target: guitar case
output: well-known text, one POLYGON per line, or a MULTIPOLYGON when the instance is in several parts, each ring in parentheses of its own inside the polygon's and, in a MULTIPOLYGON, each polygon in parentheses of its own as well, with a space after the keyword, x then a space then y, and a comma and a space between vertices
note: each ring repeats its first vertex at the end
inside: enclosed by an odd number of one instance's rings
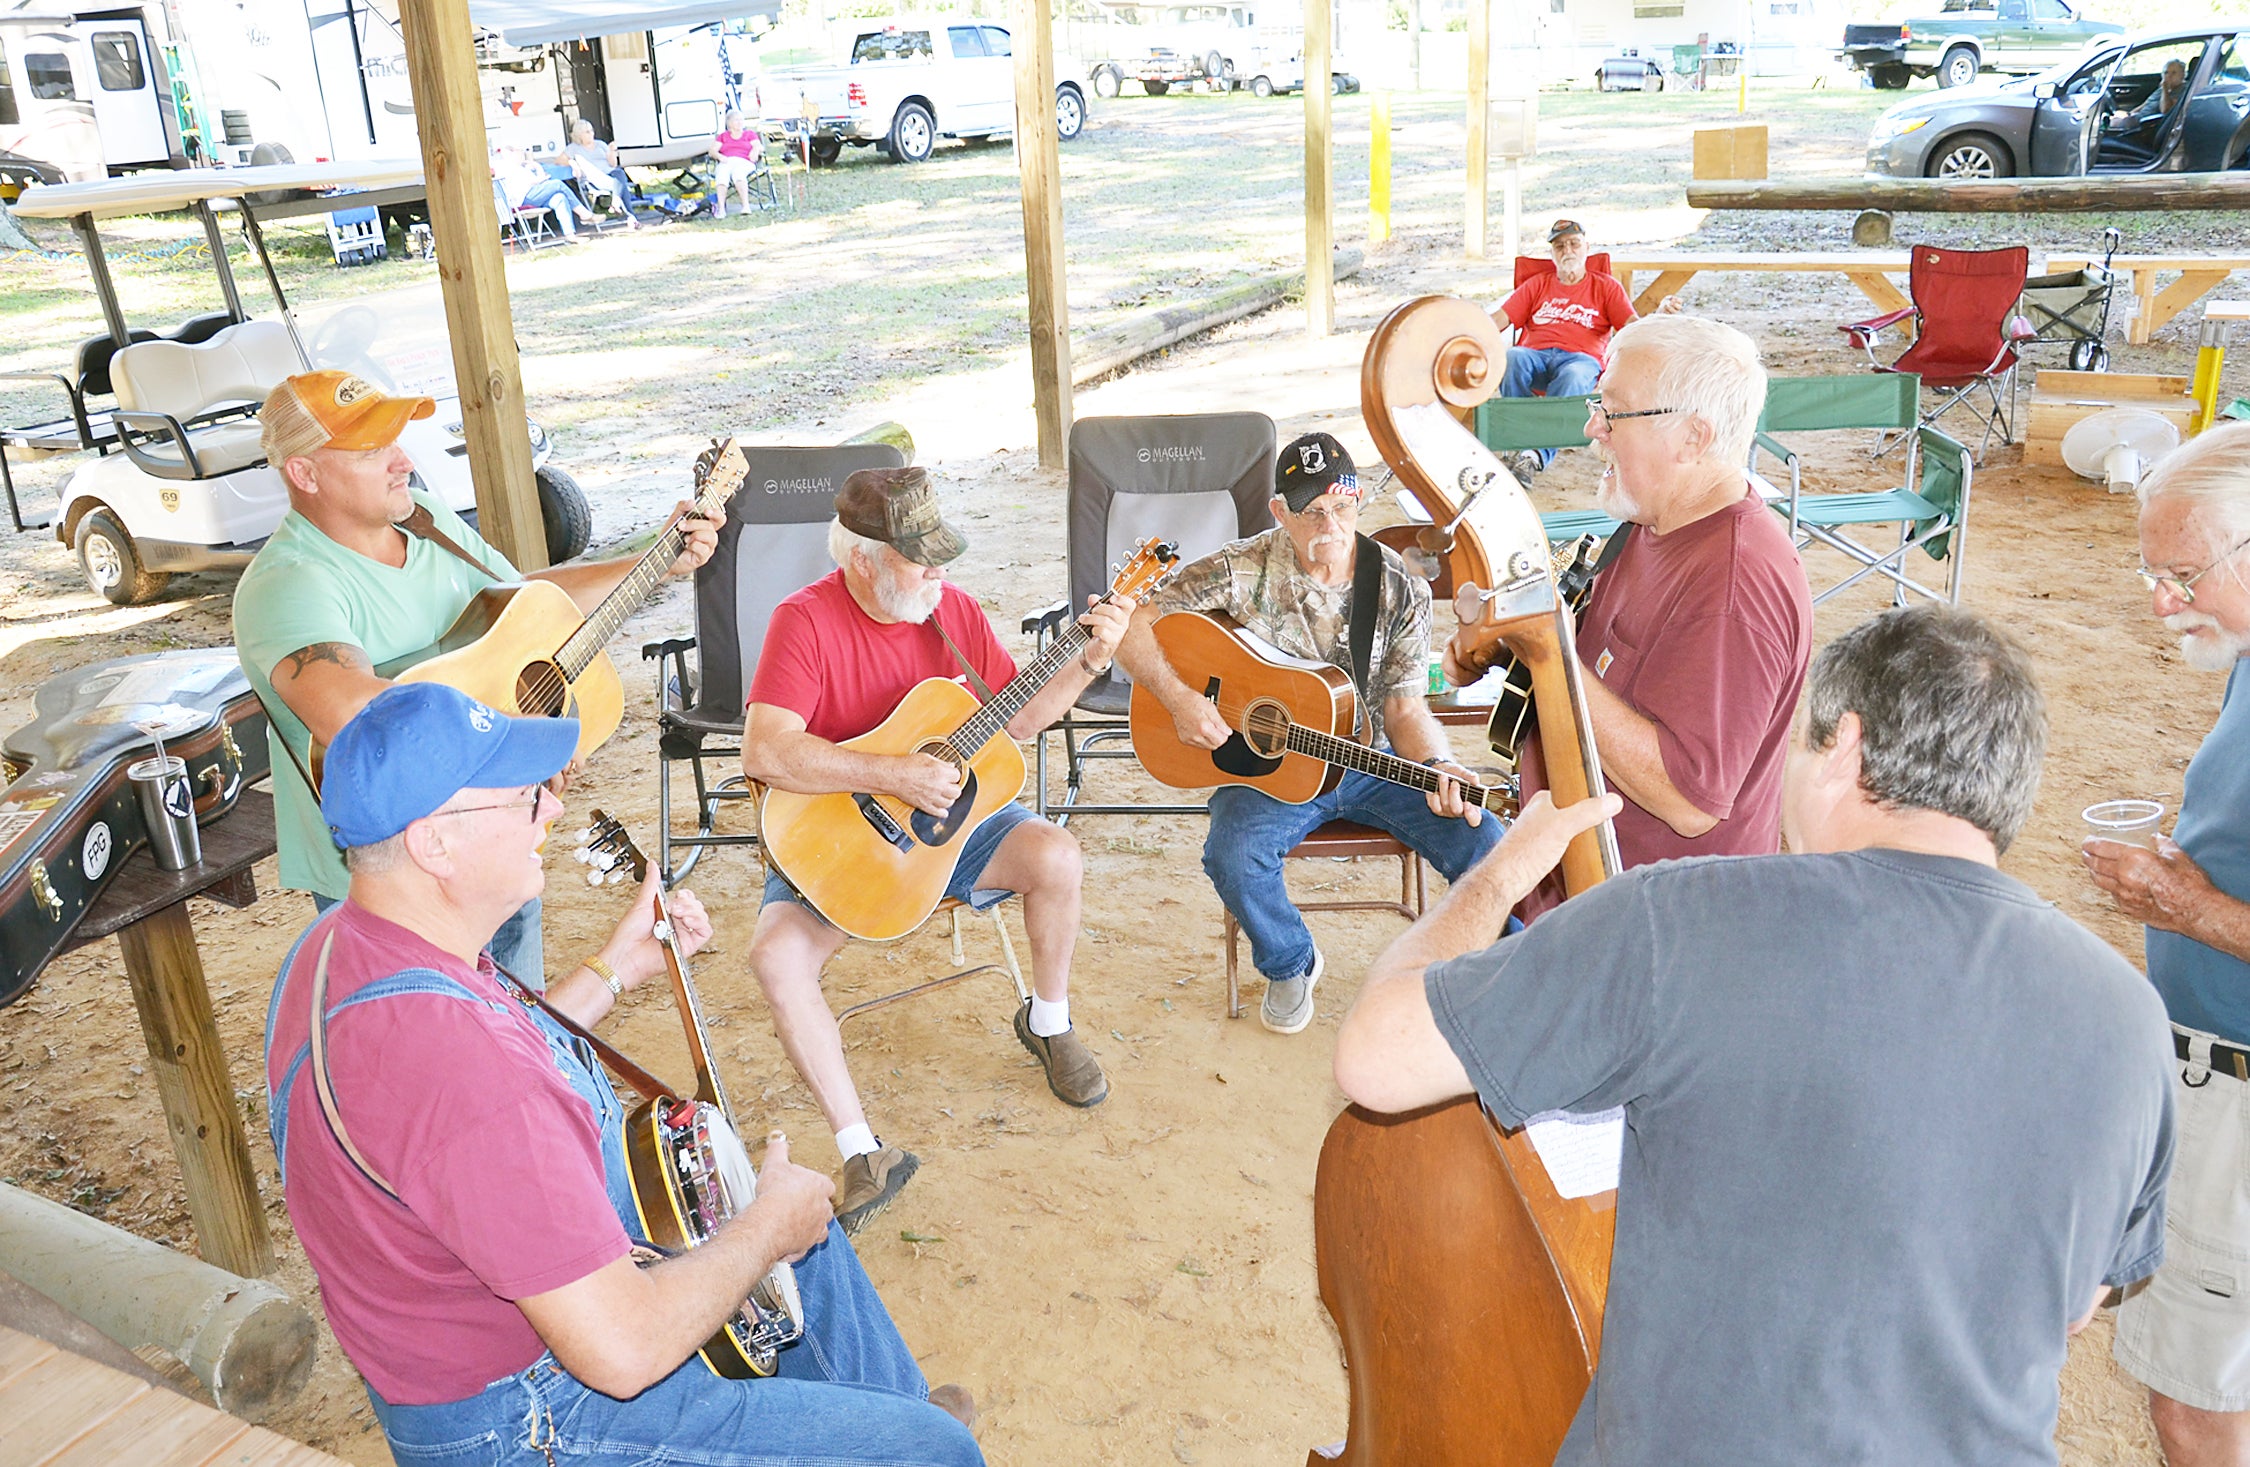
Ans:
POLYGON ((0 742, 0 916, 0 1006, 25 992, 128 858, 149 839, 126 769, 155 752, 156 738, 144 725, 158 727, 166 753, 186 760, 199 825, 232 811, 245 787, 268 775, 266 720, 230 646, 117 659, 58 675, 38 689, 35 718, 0 742))

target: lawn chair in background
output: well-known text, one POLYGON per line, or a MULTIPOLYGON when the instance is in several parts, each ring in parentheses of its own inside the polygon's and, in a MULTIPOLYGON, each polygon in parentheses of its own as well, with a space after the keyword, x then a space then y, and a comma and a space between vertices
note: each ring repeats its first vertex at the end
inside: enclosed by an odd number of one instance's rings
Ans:
MULTIPOLYGON (((2029 251, 2022 246, 1990 251, 1965 251, 1915 245, 1910 254, 1909 291, 1914 304, 1879 317, 1837 328, 1864 350, 1877 373, 1913 374, 1940 395, 1935 406, 1919 415, 1917 426, 1929 426, 1964 403, 1984 423, 1977 454, 1978 462, 1994 428, 2000 429, 2004 443, 2012 442, 2018 348, 2037 334, 2015 311, 2027 278, 2029 251), (1917 337, 1894 361, 1886 364, 1875 357, 1874 344, 1884 330, 1912 321, 1917 337)), ((1879 455, 1911 440, 1903 433, 1879 444, 1879 455)))
MULTIPOLYGON (((1025 618, 1022 628, 1040 650, 1110 584, 1110 564, 1119 563, 1146 537, 1157 536, 1175 543, 1183 563, 1200 558, 1229 542, 1270 528, 1277 435, 1272 419, 1258 412, 1079 419, 1072 427, 1069 445, 1068 598, 1025 618)), ((1036 810, 1062 824, 1075 814, 1202 813, 1203 805, 1081 804, 1087 765, 1094 759, 1132 760, 1127 720, 1131 684, 1119 667, 1090 685, 1062 721, 1039 736, 1035 752, 1036 810), (1058 800, 1049 789, 1050 739, 1061 741, 1065 783, 1058 800)))
POLYGON ((712 558, 696 572, 696 636, 646 644, 641 656, 658 663, 658 831, 655 859, 674 880, 686 877, 706 847, 758 845, 756 833, 714 834, 715 815, 725 803, 756 799, 740 768, 745 703, 771 615, 781 600, 833 570, 827 547, 834 495, 849 474, 862 469, 903 467, 905 456, 888 444, 856 444, 830 447, 755 447, 743 450, 748 472, 732 500, 712 558), (688 763, 694 787, 694 834, 676 834, 673 817, 673 765, 688 763), (686 848, 686 858, 674 867, 673 849, 686 848))

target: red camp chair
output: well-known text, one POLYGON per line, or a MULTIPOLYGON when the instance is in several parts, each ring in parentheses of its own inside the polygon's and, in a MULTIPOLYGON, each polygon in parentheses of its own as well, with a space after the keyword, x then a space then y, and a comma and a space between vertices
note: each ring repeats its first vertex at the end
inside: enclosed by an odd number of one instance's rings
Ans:
MULTIPOLYGON (((2002 432, 2004 444, 2012 441, 2018 346, 2037 335, 2026 319, 2013 313, 2028 272, 2028 250, 2022 246, 1990 251, 1966 251, 1916 245, 1910 255, 1909 295, 1915 304, 1870 320, 1838 328, 1865 351, 1877 372, 1918 373, 1924 387, 1937 390, 1939 402, 1919 417, 1925 428, 1964 402, 1984 422, 1977 463, 1995 426, 2002 432), (1883 329, 1913 320, 1917 337, 1891 364, 1876 360, 1872 346, 1883 329), (1990 407, 1981 407, 1971 398, 1980 386, 1990 407)), ((1911 439, 1909 433, 1880 443, 1878 455, 1911 439)))
MULTIPOLYGON (((1551 257, 1518 255, 1515 259, 1511 292, 1540 275, 1555 273, 1556 266, 1551 257)), ((1613 276, 1611 256, 1606 252, 1588 254, 1585 265, 1589 274, 1613 276)), ((1492 313, 1495 321, 1505 335, 1513 331, 1513 324, 1497 306, 1492 313)))

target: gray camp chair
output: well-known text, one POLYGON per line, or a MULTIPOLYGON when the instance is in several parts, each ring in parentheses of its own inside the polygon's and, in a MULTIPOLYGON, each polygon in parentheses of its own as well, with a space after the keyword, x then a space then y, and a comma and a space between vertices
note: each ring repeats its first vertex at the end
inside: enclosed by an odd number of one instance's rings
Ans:
POLYGON ((833 496, 850 474, 862 469, 903 467, 904 455, 886 443, 830 447, 753 447, 745 450, 747 474, 729 506, 717 549, 696 575, 696 636, 646 644, 641 656, 657 662, 659 733, 657 862, 676 881, 685 877, 708 846, 757 845, 755 833, 714 834, 716 812, 727 802, 755 799, 740 769, 746 700, 772 613, 782 600, 833 570, 827 549, 828 527, 834 516, 833 496), (694 834, 675 833, 672 809, 673 765, 688 763, 694 785, 694 834), (686 858, 674 867, 673 848, 686 849, 686 858))
MULTIPOLYGON (((1258 412, 1079 419, 1072 427, 1069 446, 1069 594, 1066 600, 1025 618, 1022 629, 1041 649, 1110 583, 1111 571, 1144 538, 1157 535, 1176 544, 1183 561, 1193 561, 1232 541, 1273 527, 1270 508, 1277 437, 1272 419, 1258 412)), ((1127 721, 1131 682, 1118 667, 1090 685, 1064 719, 1038 737, 1035 756, 1036 810, 1061 824, 1077 814, 1202 813, 1203 805, 1089 804, 1081 802, 1089 760, 1133 758, 1127 721), (1050 740, 1059 740, 1065 766, 1059 799, 1050 788, 1050 740)))

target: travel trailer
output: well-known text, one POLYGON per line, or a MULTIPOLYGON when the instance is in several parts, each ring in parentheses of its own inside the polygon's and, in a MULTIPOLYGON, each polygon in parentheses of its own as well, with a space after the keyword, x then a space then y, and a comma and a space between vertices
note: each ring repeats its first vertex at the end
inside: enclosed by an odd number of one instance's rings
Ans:
POLYGON ((166 59, 161 15, 136 4, 76 10, 45 0, 0 0, 0 175, 17 179, 91 180, 134 168, 175 166, 185 161, 166 59))

